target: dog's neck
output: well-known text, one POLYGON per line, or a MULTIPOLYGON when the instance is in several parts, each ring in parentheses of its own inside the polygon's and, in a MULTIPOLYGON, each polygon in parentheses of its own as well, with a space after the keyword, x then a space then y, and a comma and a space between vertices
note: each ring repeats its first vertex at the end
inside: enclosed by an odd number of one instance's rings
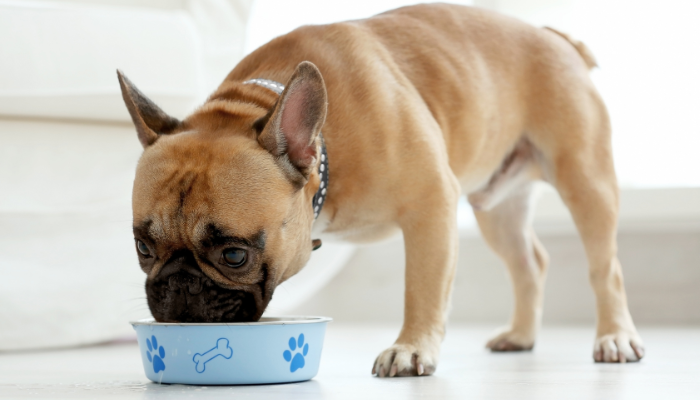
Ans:
MULTIPOLYGON (((312 207, 313 207, 315 219, 317 219, 325 202, 327 191, 329 173, 328 166, 328 158, 325 143, 321 132, 319 136, 321 143, 321 151, 320 162, 318 166, 318 172, 320 181, 320 185, 317 191, 313 197, 312 207)), ((261 79, 258 78, 245 81, 243 84, 254 84, 270 90, 280 95, 284 90, 285 86, 281 83, 266 79, 261 79)))

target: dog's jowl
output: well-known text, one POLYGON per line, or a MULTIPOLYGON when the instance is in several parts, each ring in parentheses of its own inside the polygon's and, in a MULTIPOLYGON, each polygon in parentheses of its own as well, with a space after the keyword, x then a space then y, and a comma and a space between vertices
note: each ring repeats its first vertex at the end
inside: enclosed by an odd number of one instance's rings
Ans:
POLYGON ((596 61, 585 45, 560 32, 532 26, 498 14, 470 7, 436 4, 402 8, 363 20, 320 26, 306 26, 271 41, 243 59, 204 104, 182 122, 166 114, 119 72, 122 93, 145 151, 138 164, 133 191, 134 244, 147 280, 146 287, 150 309, 158 321, 213 322, 259 320, 278 285, 298 273, 320 242, 317 235, 331 235, 350 241, 368 241, 402 231, 406 248, 404 324, 395 343, 377 357, 372 371, 379 376, 430 375, 437 366, 457 257, 457 198, 467 193, 485 239, 507 265, 513 279, 516 303, 512 322, 486 345, 494 351, 532 350, 542 315, 542 301, 548 258, 531 225, 533 183, 544 180, 555 187, 570 210, 585 245, 599 314, 593 359, 603 362, 639 361, 645 351, 628 310, 616 242, 618 191, 611 153, 610 126, 607 111, 588 74, 596 61))

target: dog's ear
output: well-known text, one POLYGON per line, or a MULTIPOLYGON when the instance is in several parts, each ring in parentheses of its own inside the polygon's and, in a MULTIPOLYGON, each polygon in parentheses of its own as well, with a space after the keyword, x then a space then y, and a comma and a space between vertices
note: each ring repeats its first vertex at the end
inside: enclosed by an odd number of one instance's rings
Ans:
POLYGON ((144 148, 150 146, 158 139, 159 135, 171 133, 180 123, 180 121, 168 115, 142 93, 136 87, 121 71, 117 70, 117 73, 123 98, 137 131, 138 137, 144 148))
POLYGON ((300 185, 305 184, 319 156, 318 152, 317 139, 325 121, 327 110, 327 95, 324 81, 318 68, 312 62, 304 61, 298 65, 275 106, 269 114, 255 123, 258 131, 258 142, 274 156, 291 181, 300 185))

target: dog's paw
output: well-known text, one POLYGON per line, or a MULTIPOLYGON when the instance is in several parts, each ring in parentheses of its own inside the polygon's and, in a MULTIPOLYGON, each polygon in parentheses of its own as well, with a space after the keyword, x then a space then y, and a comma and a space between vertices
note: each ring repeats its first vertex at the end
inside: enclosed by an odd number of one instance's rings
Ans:
POLYGON ((517 351, 526 351, 531 350, 534 346, 534 335, 522 333, 510 328, 503 328, 494 337, 487 342, 486 347, 492 351, 498 352, 517 351))
POLYGON ((596 338, 595 342, 593 355, 595 362, 617 363, 634 362, 641 360, 644 356, 645 352, 644 346, 642 341, 638 334, 622 331, 615 333, 602 335, 596 338))
POLYGON ((430 354, 430 351, 423 351, 414 345, 408 344, 395 344, 382 352, 376 359, 371 373, 380 377, 411 376, 421 376, 433 374, 435 370, 437 361, 435 357, 430 354))

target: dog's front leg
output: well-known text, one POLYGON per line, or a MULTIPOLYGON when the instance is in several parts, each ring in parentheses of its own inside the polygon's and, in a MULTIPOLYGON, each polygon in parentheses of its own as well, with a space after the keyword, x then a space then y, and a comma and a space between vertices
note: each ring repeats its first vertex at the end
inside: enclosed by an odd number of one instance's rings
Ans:
POLYGON ((434 373, 438 360, 440 344, 444 336, 447 311, 456 264, 458 239, 456 213, 457 203, 459 196, 458 184, 450 172, 444 184, 439 184, 418 202, 412 204, 405 211, 399 223, 403 231, 406 257, 405 286, 405 305, 403 326, 399 336, 394 345, 381 353, 374 363, 373 373, 380 377, 427 375, 434 373))

